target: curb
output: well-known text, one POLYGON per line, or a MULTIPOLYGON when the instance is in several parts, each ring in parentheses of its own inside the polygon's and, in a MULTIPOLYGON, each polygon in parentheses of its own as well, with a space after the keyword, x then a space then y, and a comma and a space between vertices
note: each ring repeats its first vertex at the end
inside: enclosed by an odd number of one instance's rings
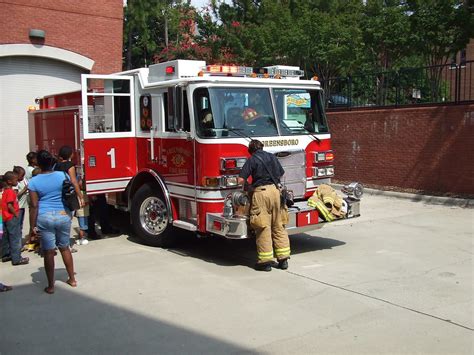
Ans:
MULTIPOLYGON (((468 199, 448 197, 437 196, 417 194, 411 193, 407 193, 392 191, 388 191, 380 190, 369 188, 364 187, 364 193, 370 195, 380 196, 384 196, 408 200, 415 202, 422 202, 430 204, 442 205, 455 207, 470 208, 474 208, 474 199, 468 199)), ((345 185, 341 184, 331 183, 331 184, 335 189, 340 190, 345 185)))

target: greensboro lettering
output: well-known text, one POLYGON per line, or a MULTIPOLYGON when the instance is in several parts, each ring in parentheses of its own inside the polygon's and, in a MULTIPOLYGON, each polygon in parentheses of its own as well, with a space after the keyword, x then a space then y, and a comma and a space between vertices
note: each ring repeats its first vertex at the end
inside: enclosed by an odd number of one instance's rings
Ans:
POLYGON ((263 143, 265 147, 287 146, 293 145, 297 145, 299 144, 299 140, 297 139, 289 139, 285 140, 269 140, 261 142, 263 143))

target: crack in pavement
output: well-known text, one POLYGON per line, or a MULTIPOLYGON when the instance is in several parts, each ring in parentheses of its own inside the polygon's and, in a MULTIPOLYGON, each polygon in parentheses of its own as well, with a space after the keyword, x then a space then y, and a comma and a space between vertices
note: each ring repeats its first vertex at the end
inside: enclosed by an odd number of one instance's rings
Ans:
POLYGON ((433 318, 453 325, 459 327, 472 331, 474 331, 474 328, 455 322, 451 320, 442 318, 435 315, 431 314, 421 311, 405 306, 377 297, 369 295, 364 293, 339 286, 323 281, 307 276, 299 274, 295 272, 289 271, 287 270, 286 272, 295 276, 303 278, 337 289, 355 294, 378 301, 391 305, 395 307, 410 311, 418 314, 433 318))

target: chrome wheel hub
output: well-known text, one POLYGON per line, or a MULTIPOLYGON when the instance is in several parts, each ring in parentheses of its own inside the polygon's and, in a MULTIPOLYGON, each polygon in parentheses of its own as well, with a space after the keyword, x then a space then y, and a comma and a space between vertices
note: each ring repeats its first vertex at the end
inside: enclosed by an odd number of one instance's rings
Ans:
POLYGON ((165 204, 159 197, 152 196, 145 199, 142 203, 140 209, 140 222, 143 229, 149 233, 154 235, 158 235, 162 233, 166 228, 168 224, 168 212, 165 204))

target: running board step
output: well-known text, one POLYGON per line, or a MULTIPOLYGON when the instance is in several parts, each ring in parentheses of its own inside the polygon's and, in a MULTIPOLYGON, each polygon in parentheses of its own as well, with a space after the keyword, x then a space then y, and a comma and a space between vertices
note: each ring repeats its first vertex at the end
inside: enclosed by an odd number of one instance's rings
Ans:
POLYGON ((173 222, 173 226, 190 231, 197 231, 197 226, 191 223, 185 221, 179 220, 174 220, 173 222))

